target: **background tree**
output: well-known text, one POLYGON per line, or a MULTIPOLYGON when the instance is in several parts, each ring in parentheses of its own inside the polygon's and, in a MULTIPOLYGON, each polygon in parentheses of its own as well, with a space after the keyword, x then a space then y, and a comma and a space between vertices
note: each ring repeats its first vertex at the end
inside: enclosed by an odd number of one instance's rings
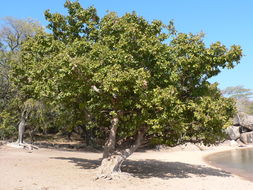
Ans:
POLYGON ((36 33, 41 32, 44 30, 42 26, 36 21, 32 19, 28 18, 29 19, 18 19, 11 17, 6 17, 2 19, 5 23, 1 28, 0 33, 1 42, 5 45, 7 49, 13 52, 18 51, 23 41, 24 41, 29 37, 33 37, 36 33))
POLYGON ((39 115, 46 118, 38 118, 36 114, 39 109, 36 109, 37 105, 42 103, 42 101, 36 100, 36 97, 15 87, 10 79, 11 75, 12 69, 16 65, 20 63, 20 48, 23 42, 29 38, 33 37, 38 33, 43 33, 44 31, 43 27, 36 21, 32 19, 16 19, 11 17, 3 18, 4 22, 0 29, 0 129, 1 127, 0 138, 4 139, 17 136, 17 131, 23 132, 19 134, 19 139, 23 139, 23 135, 25 130, 24 126, 29 126, 28 129, 30 134, 35 134, 35 131, 40 132, 44 134, 49 133, 58 133, 69 137, 73 131, 80 132, 81 137, 86 140, 86 144, 89 145, 94 144, 93 139, 95 139, 96 133, 77 119, 80 112, 76 111, 78 105, 67 108, 67 111, 60 106, 49 109, 49 105, 45 105, 47 113, 39 115), (26 104, 30 105, 30 110, 25 110, 26 104), (66 116, 70 118, 67 120, 61 119, 66 117, 66 116), (27 117, 22 113, 28 113, 27 117), (30 116, 36 116, 35 119, 30 116), (15 129, 19 126, 19 130, 15 129), (31 106, 32 102, 35 105, 31 106), (43 123, 39 122, 43 120, 43 123))
POLYGON ((245 87, 241 86, 231 86, 233 87, 228 87, 221 92, 226 96, 234 99, 236 103, 237 110, 240 112, 244 112, 249 114, 253 114, 253 104, 252 97, 253 93, 251 89, 246 89, 245 87))
MULTIPOLYGON (((16 128, 20 118, 22 114, 23 102, 27 99, 22 92, 15 88, 14 87, 10 78, 10 74, 12 70, 11 64, 14 65, 19 63, 19 56, 20 48, 23 42, 30 37, 34 37, 36 33, 44 31, 39 23, 31 19, 26 19, 22 20, 9 17, 5 17, 7 18, 3 18, 4 24, 0 29, 0 130, 0 138, 7 138, 12 136, 16 134, 16 128)), ((22 129, 18 131, 23 131, 22 129)))
POLYGON ((205 46, 202 34, 186 34, 176 32, 172 23, 166 25, 157 20, 149 22, 135 13, 128 13, 120 17, 115 13, 109 13, 103 17, 99 18, 94 7, 84 8, 77 2, 66 1, 65 6, 68 10, 67 16, 56 13, 45 12, 46 18, 49 22, 48 28, 52 30, 52 34, 40 33, 26 41, 22 46, 20 63, 14 66, 13 78, 18 88, 25 93, 32 94, 34 98, 44 101, 67 110, 72 110, 69 116, 75 124, 82 124, 90 128, 95 128, 101 137, 106 136, 103 158, 100 168, 101 176, 110 177, 113 172, 120 171, 121 164, 128 157, 144 142, 151 142, 157 144, 166 144, 172 146, 187 142, 202 142, 206 144, 214 143, 223 138, 222 129, 234 112, 234 105, 232 100, 222 96, 217 88, 217 84, 210 84, 207 80, 219 73, 221 68, 233 68, 239 61, 242 55, 241 47, 233 45, 229 50, 219 42, 214 43, 209 47, 205 46))
POLYGON ((8 100, 8 94, 10 86, 10 83, 8 73, 8 66, 6 62, 7 56, 2 43, 0 45, 0 91, 0 110, 2 110, 5 105, 6 101, 7 98, 8 100))

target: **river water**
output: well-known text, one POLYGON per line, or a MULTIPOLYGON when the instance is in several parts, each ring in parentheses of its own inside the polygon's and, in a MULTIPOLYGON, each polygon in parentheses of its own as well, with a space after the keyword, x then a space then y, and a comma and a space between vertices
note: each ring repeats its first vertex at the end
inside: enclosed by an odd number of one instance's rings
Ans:
POLYGON ((247 148, 245 149, 240 149, 223 152, 218 153, 208 156, 206 159, 210 164, 223 169, 232 173, 236 174, 249 180, 253 181, 253 148, 247 148))

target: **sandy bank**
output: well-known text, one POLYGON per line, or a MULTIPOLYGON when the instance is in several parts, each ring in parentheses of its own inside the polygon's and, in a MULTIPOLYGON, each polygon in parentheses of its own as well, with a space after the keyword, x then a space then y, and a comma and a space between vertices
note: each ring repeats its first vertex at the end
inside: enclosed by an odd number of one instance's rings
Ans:
POLYGON ((0 147, 0 190, 93 190, 116 190, 120 189, 131 190, 133 189, 144 190, 150 189, 155 190, 167 189, 175 190, 236 190, 242 189, 247 190, 253 188, 253 183, 243 179, 225 171, 215 168, 209 165, 204 161, 204 157, 215 152, 222 151, 235 148, 236 147, 221 146, 202 151, 198 150, 171 151, 171 150, 154 151, 136 152, 124 165, 122 171, 128 173, 128 175, 123 175, 119 178, 111 181, 101 180, 93 181, 96 174, 96 168, 99 164, 100 153, 83 152, 61 151, 46 149, 41 149, 33 151, 33 153, 28 153, 22 149, 15 149, 4 145, 0 147))

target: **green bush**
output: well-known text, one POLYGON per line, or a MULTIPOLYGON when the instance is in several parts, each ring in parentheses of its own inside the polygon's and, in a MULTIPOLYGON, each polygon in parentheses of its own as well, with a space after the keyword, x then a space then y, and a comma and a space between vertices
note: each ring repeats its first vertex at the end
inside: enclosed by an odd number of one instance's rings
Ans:
POLYGON ((0 113, 0 139, 5 140, 5 139, 9 139, 14 137, 17 136, 17 131, 16 124, 17 126, 17 121, 15 116, 11 116, 11 114, 5 111, 4 111, 0 113))

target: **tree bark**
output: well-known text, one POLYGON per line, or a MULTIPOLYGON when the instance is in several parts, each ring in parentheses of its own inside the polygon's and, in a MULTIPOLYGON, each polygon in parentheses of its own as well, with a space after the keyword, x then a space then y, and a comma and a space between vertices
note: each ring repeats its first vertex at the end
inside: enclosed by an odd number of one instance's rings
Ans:
POLYGON ((21 116, 21 120, 18 126, 18 142, 19 144, 23 144, 24 142, 23 138, 24 138, 25 127, 26 125, 27 112, 25 111, 23 111, 21 116))
POLYGON ((23 140, 25 128, 26 123, 25 125, 25 120, 23 119, 22 118, 20 124, 19 122, 18 131, 18 142, 19 144, 24 142, 23 141, 23 140))
POLYGON ((111 127, 110 131, 109 138, 105 144, 103 155, 103 158, 107 158, 115 151, 116 137, 117 130, 119 121, 119 119, 116 115, 111 121, 111 127))
POLYGON ((136 151, 141 144, 142 142, 142 140, 146 131, 147 130, 139 130, 137 134, 137 137, 134 145, 133 145, 129 148, 126 149, 119 152, 114 151, 112 154, 108 155, 108 157, 103 157, 100 167, 98 169, 98 175, 97 179, 100 178, 111 179, 113 178, 113 174, 120 172, 121 172, 121 166, 124 161, 135 151, 136 151))

